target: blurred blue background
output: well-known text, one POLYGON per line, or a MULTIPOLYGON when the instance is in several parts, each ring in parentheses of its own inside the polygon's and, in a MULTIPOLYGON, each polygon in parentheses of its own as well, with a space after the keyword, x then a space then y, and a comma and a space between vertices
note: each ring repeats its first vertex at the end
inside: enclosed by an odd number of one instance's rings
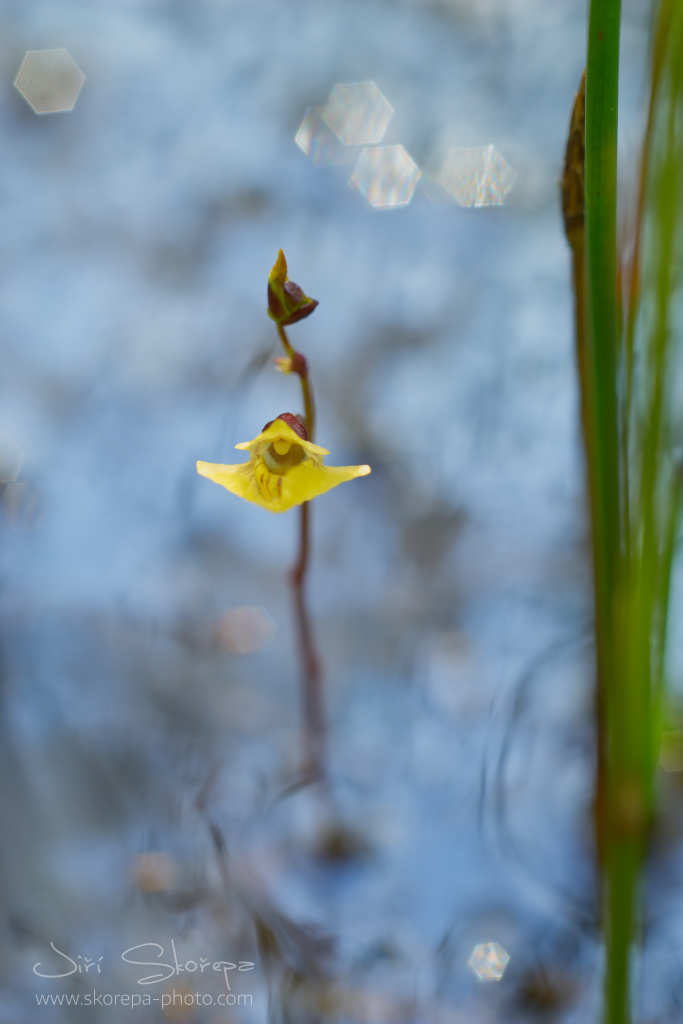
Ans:
MULTIPOLYGON (((0 1, 0 276, 2 521, 0 528, 2 971, 1 1022, 120 1018, 120 1008, 36 1007, 36 993, 140 992, 137 975, 120 953, 139 943, 175 944, 180 957, 254 962, 231 989, 252 996, 252 1005, 135 1010, 144 1020, 429 1021, 592 1020, 600 988, 590 811, 593 765, 590 583, 574 369, 569 262, 557 191, 571 103, 583 67, 586 11, 576 0, 193 0, 0 1), (273 516, 196 477, 194 461, 240 462, 233 448, 282 411, 301 412, 297 382, 274 371, 278 337, 265 312, 267 275, 281 247, 293 279, 321 304, 290 336, 309 359, 318 403, 317 442, 330 450, 330 464, 371 463, 374 472, 315 501, 310 603, 325 667, 330 791, 296 787, 301 751, 299 682, 287 574, 295 556, 296 514, 273 516), (416 169, 404 205, 376 210, 349 181, 361 151, 327 138, 335 163, 294 141, 308 110, 324 107, 334 85, 372 81, 393 110, 380 145, 402 146, 416 169), (71 112, 37 114, 13 84, 27 51, 65 48, 86 78, 71 112), (450 150, 491 146, 515 175, 499 206, 463 207, 444 188, 440 171, 450 150), (481 982, 467 963, 476 944, 496 942, 510 959, 498 984, 481 982), (31 968, 66 970, 50 943, 73 957, 102 958, 99 971, 46 981, 31 968)), ((648 4, 627 3, 623 31, 624 183, 637 146, 646 68, 648 4)), ((677 963, 660 957, 650 997, 661 1021, 676 1010, 677 963)), ((153 987, 155 996, 189 982, 187 973, 153 987)), ((218 994, 218 972, 191 989, 218 994)), ((680 931, 679 917, 658 934, 664 946, 680 931)))

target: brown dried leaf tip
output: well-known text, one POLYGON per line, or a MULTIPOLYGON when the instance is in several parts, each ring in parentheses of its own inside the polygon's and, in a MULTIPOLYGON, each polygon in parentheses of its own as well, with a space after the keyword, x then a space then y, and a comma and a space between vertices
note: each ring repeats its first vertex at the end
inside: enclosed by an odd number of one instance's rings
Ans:
POLYGON ((584 198, 585 158, 585 86, 586 74, 584 69, 578 91, 574 100, 565 156, 564 172, 561 185, 562 207, 566 233, 570 246, 574 249, 583 247, 585 206, 584 198))
POLYGON ((268 288, 268 316, 281 326, 288 326, 310 315, 318 304, 317 300, 312 299, 304 294, 303 290, 287 277, 287 263, 281 248, 277 259, 269 275, 268 288))

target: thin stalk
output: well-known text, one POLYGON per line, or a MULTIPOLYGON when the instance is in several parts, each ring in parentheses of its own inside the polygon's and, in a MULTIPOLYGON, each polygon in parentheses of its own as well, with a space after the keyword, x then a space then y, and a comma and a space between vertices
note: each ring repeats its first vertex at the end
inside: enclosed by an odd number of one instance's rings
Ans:
POLYGON ((642 257, 646 202, 650 185, 650 158, 652 154, 656 116, 668 39, 668 29, 671 19, 671 0, 661 0, 655 26, 651 62, 651 83, 646 124, 637 183, 632 250, 628 264, 624 265, 622 277, 625 285, 623 396, 620 412, 621 435, 620 439, 624 528, 623 537, 626 558, 629 563, 636 557, 641 538, 636 534, 640 525, 638 504, 643 491, 637 485, 630 489, 629 476, 629 463, 632 453, 632 433, 639 430, 640 424, 634 421, 633 398, 633 382, 636 324, 643 292, 643 276, 642 257), (637 505, 631 514, 631 504, 637 505), (636 529, 632 530, 632 523, 636 523, 636 529))
MULTIPOLYGON (((633 756, 629 744, 635 715, 642 710, 639 680, 628 673, 625 653, 618 640, 630 637, 629 629, 637 629, 637 601, 634 609, 623 570, 623 495, 629 493, 619 472, 623 452, 619 443, 617 386, 618 374, 617 171, 617 117, 621 0, 590 0, 586 93, 586 235, 588 330, 588 387, 593 433, 589 458, 595 549, 596 629, 599 685, 603 687, 606 762, 605 816, 599 828, 604 848, 603 893, 606 962, 604 1018, 607 1024, 627 1024, 630 1020, 630 953, 637 900, 637 885, 641 853, 641 795, 640 758, 633 756)), ((629 468, 622 462, 622 473, 629 468)))
POLYGON ((277 328, 279 336, 285 351, 291 362, 291 371, 297 374, 300 379, 304 404, 305 419, 310 441, 314 442, 315 428, 315 404, 307 362, 304 356, 293 348, 283 327, 278 323, 277 328))
POLYGON ((588 400, 592 409, 594 428, 593 444, 595 469, 592 481, 597 509, 600 596, 601 612, 610 618, 609 603, 617 584, 620 545, 619 530, 618 440, 616 382, 617 350, 617 239, 616 231, 617 121, 620 9, 620 0, 592 0, 590 5, 586 83, 586 160, 585 177, 588 334, 588 400))
POLYGON ((666 27, 670 20, 671 0, 661 0, 652 54, 652 81, 639 178, 635 216, 633 249, 628 286, 628 306, 626 312, 626 368, 625 379, 626 395, 625 399, 626 417, 625 425, 628 429, 631 405, 632 389, 633 361, 636 316, 640 301, 642 233, 644 222, 644 213, 648 179, 648 160, 652 143, 656 102, 658 97, 666 45, 666 27))
MULTIPOLYGON (((597 506, 592 482, 597 471, 593 439, 595 435, 594 414, 590 399, 587 328, 585 244, 585 94, 586 76, 584 71, 574 101, 566 149, 561 191, 563 216, 566 236, 572 253, 572 284, 575 306, 575 351, 579 384, 582 437, 586 459, 586 484, 591 531, 591 547, 593 559, 593 574, 596 587, 599 573, 598 550, 595 540, 599 528, 595 518, 597 506)), ((597 760, 594 808, 596 843, 600 863, 604 852, 603 830, 606 802, 606 766, 607 762, 605 714, 606 667, 603 663, 608 638, 600 636, 596 639, 597 663, 595 698, 597 760)), ((596 625, 597 630, 603 629, 604 616, 599 616, 596 625)), ((597 589, 595 595, 596 608, 598 601, 597 589)))
MULTIPOLYGON (((322 689, 322 673, 315 645, 311 617, 307 607, 305 586, 310 552, 310 502, 304 502, 300 507, 298 556, 290 577, 292 586, 302 679, 303 716, 306 747, 306 772, 313 780, 323 780, 325 760, 324 752, 325 724, 322 689)), ((284 349, 291 364, 291 371, 297 374, 300 379, 304 404, 306 425, 310 441, 314 441, 315 419, 315 403, 306 358, 293 348, 283 327, 278 324, 277 330, 284 349)))
POLYGON ((295 607, 299 647, 302 669, 303 712, 307 750, 306 768, 311 777, 318 780, 324 778, 324 747, 325 727, 322 692, 322 674, 315 646, 311 619, 307 607, 305 589, 305 576, 308 563, 310 502, 304 502, 300 508, 299 555, 291 576, 295 607))
MULTIPOLYGON (((615 844, 610 840, 615 767, 616 667, 614 660, 615 606, 619 574, 620 532, 621 527, 617 406, 617 270, 616 197, 617 111, 620 5, 617 0, 592 0, 590 7, 586 91, 585 211, 586 217, 586 345, 585 386, 586 421, 589 434, 586 445, 592 515, 596 630, 598 733, 598 766, 596 810, 597 841, 603 868, 608 988, 616 986, 628 987, 628 929, 622 929, 614 917, 613 887, 624 873, 610 868, 610 852, 615 844), (623 945, 616 956, 610 942, 620 932, 623 945)), ((614 994, 606 1002, 615 1005, 614 994)))
MULTIPOLYGON (((645 278, 652 301, 651 325, 646 337, 648 403, 642 426, 642 467, 639 491, 641 496, 642 542, 640 589, 649 598, 652 629, 651 669, 653 710, 648 753, 652 778, 659 747, 657 729, 662 719, 664 660, 671 574, 679 512, 681 481, 674 464, 671 413, 670 373, 676 336, 672 326, 672 305, 678 288, 677 241, 681 218, 680 168, 683 157, 680 134, 680 99, 683 88, 680 54, 683 41, 683 16, 679 5, 672 5, 671 0, 661 0, 653 60, 653 91, 651 103, 648 198, 651 209, 648 252, 652 273, 645 278)), ((654 806, 654 795, 651 791, 650 802, 654 806)))

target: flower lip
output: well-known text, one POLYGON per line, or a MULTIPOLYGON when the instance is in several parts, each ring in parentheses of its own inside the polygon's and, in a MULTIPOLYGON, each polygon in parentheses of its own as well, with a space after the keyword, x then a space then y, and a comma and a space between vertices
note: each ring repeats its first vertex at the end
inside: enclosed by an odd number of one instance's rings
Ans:
POLYGON ((308 430, 302 420, 293 414, 289 413, 282 413, 264 425, 262 432, 268 429, 278 419, 283 421, 300 437, 305 441, 309 440, 308 430))

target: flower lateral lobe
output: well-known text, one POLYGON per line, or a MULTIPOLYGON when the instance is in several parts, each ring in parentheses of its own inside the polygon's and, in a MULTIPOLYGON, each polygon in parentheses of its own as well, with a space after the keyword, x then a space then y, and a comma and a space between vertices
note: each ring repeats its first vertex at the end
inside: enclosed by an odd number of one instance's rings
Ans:
POLYGON ((236 449, 249 451, 249 461, 241 464, 227 465, 197 462, 197 472, 219 484, 234 494, 273 512, 283 512, 296 505, 304 503, 346 481, 369 474, 370 466, 330 467, 324 465, 323 460, 328 451, 310 442, 304 424, 291 414, 285 413, 268 423, 254 440, 236 445, 236 449))

